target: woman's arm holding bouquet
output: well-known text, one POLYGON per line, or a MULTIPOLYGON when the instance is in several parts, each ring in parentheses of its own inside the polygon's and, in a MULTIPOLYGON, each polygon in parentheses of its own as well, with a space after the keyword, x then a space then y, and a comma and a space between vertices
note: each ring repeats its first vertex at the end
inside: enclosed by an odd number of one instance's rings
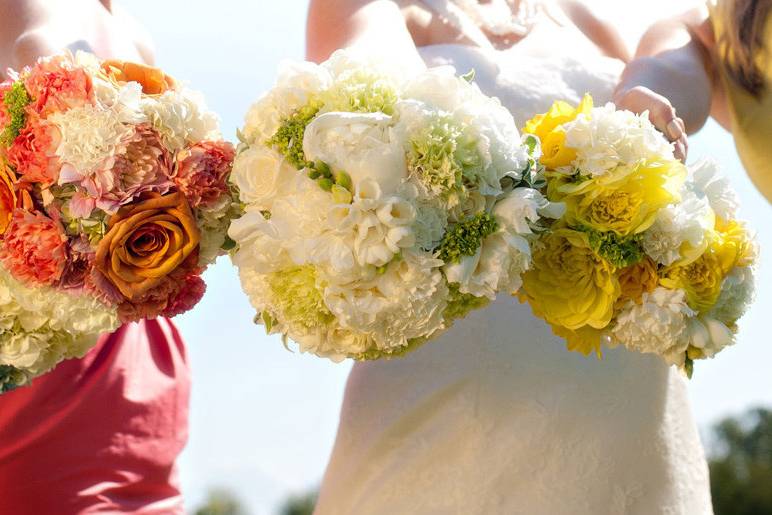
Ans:
POLYGON ((309 11, 307 31, 307 58, 316 62, 324 61, 337 49, 342 48, 355 47, 371 56, 381 57, 403 64, 406 70, 419 70, 425 67, 418 53, 399 7, 396 2, 388 0, 311 0, 309 11))

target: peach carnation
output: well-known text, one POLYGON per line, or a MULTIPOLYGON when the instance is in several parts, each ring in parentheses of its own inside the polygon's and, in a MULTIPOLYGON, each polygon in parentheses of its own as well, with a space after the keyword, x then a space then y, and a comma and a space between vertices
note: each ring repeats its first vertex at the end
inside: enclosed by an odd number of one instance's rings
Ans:
POLYGON ((18 174, 20 182, 39 182, 43 184, 50 184, 57 181, 60 167, 55 152, 58 145, 58 132, 48 123, 36 116, 29 116, 26 126, 20 132, 7 152, 7 158, 18 174))
POLYGON ((38 212, 30 212, 20 209, 16 209, 0 246, 0 260, 9 272, 17 279, 29 285, 51 285, 59 281, 66 267, 68 254, 67 245, 67 240, 60 223, 38 212))
POLYGON ((235 155, 235 150, 232 144, 225 142, 210 142, 206 141, 194 145, 178 153, 173 179, 192 207, 213 207, 228 191, 228 178, 235 155))
POLYGON ((75 107, 82 106, 93 101, 93 87, 91 79, 85 70, 74 67, 67 56, 56 56, 51 58, 40 59, 35 65, 30 68, 24 80, 24 84, 32 99, 32 103, 28 106, 28 110, 45 117, 56 112, 63 112, 75 107))

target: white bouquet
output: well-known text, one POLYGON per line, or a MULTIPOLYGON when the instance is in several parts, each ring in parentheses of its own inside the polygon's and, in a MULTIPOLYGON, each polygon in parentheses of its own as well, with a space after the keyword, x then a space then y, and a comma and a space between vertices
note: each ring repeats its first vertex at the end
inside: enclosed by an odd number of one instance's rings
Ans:
POLYGON ((300 350, 337 360, 342 358, 369 359, 400 355, 438 334, 455 320, 493 300, 498 292, 515 293, 531 260, 529 241, 542 216, 561 216, 559 205, 551 204, 538 190, 536 137, 521 138, 510 114, 496 99, 484 96, 469 76, 459 78, 450 67, 431 69, 412 77, 341 50, 323 64, 286 63, 281 70, 277 85, 257 102, 248 113, 231 179, 245 208, 244 215, 232 224, 229 235, 238 244, 233 256, 244 289, 269 333, 280 333, 298 343, 300 350))

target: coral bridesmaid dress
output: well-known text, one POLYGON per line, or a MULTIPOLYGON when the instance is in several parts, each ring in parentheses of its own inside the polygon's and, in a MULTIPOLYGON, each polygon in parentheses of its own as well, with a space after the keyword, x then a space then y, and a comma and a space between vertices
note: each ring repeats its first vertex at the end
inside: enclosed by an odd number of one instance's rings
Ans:
POLYGON ((32 384, 0 396, 0 513, 19 515, 62 515, 92 513, 182 514, 183 508, 174 462, 186 443, 190 378, 183 341, 175 326, 166 318, 124 325, 112 335, 103 335, 98 345, 81 360, 66 360, 52 372, 34 380, 32 384))

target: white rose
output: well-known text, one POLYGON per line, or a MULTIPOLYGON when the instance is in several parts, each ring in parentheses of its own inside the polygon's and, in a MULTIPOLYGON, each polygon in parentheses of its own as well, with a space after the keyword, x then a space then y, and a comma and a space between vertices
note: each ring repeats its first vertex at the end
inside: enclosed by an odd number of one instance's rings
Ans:
POLYGON ((240 200, 256 209, 271 211, 276 198, 289 192, 299 172, 275 152, 261 145, 254 145, 239 153, 235 160, 230 180, 238 187, 240 200))
POLYGON ((689 344, 701 350, 705 357, 711 358, 726 347, 734 344, 734 334, 727 326, 720 321, 710 317, 701 316, 689 319, 688 327, 689 339, 689 344))
POLYGON ((371 179, 376 181, 384 194, 394 193, 407 175, 404 151, 402 145, 394 138, 390 126, 392 118, 382 113, 350 113, 330 112, 318 116, 306 127, 303 145, 305 156, 310 161, 320 160, 331 166, 335 172, 343 171, 349 174, 355 187, 363 180, 371 179))

